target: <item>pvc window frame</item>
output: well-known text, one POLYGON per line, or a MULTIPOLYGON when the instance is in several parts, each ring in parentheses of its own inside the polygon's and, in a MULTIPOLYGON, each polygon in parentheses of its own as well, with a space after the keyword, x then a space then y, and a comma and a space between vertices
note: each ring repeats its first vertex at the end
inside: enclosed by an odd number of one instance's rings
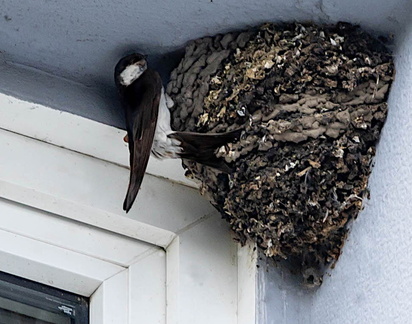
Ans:
POLYGON ((132 215, 125 215, 120 208, 128 177, 128 154, 126 144, 122 141, 124 131, 77 116, 0 94, 0 148, 3 152, 0 161, 0 270, 91 298, 90 324, 118 323, 159 323, 178 324, 192 323, 195 318, 199 324, 212 322, 226 324, 243 324, 256 322, 256 253, 253 246, 239 247, 234 243, 225 224, 210 205, 198 197, 193 184, 184 177, 179 160, 160 161, 151 158, 146 176, 132 215), (202 277, 196 278, 189 267, 205 270, 202 277), (196 302, 199 309, 195 311, 188 306, 196 302), (73 245, 73 232, 80 243, 73 245))

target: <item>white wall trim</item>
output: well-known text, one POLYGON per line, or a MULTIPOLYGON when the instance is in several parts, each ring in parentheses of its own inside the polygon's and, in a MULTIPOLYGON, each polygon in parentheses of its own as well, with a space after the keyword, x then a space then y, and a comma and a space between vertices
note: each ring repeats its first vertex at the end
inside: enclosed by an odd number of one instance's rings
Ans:
MULTIPOLYGON (((152 177, 146 176, 134 207, 127 216, 120 208, 128 178, 127 162, 128 150, 122 141, 123 131, 82 118, 0 94, 0 167, 0 210, 15 212, 16 216, 41 227, 50 226, 50 234, 41 229, 32 232, 29 226, 18 227, 18 222, 7 222, 7 216, 0 215, 0 242, 2 232, 22 242, 34 242, 52 256, 50 264, 44 259, 37 259, 36 253, 29 255, 22 251, 5 249, 0 245, 0 269, 41 282, 51 284, 39 274, 44 273, 54 278, 62 271, 66 274, 61 281, 53 281, 52 285, 88 296, 92 295, 92 317, 97 324, 116 323, 121 318, 131 324, 143 319, 150 323, 189 324, 196 320, 200 324, 213 322, 217 324, 247 324, 255 315, 255 291, 256 255, 252 246, 241 248, 232 240, 228 227, 214 208, 190 188, 152 177), (54 257, 64 252, 72 256, 73 263, 82 264, 75 257, 84 258, 107 272, 97 277, 92 273, 76 273, 74 269, 65 270, 66 265, 53 264, 54 257), (53 238, 53 233, 63 229, 78 234, 78 239, 88 247, 83 249, 77 244, 70 246, 70 240, 53 238), (89 232, 102 246, 101 251, 90 247, 84 231, 86 225, 89 232), (70 281, 90 282, 84 287, 70 288, 70 281), (22 272, 15 269, 27 261, 34 265, 22 272), (156 310, 157 317, 143 315, 149 307, 156 310), (18 215, 18 207, 38 216, 18 215), (110 248, 113 244, 123 252, 118 255, 110 248), (34 268, 39 275, 29 275, 34 268), (124 300, 128 300, 128 307, 124 306, 124 300), (11 206, 2 206, 2 201, 11 206), (117 302, 112 296, 118 296, 117 302)), ((171 165, 162 161, 158 170, 151 173, 185 184, 189 181, 176 175, 176 166, 182 174, 180 161, 174 160, 171 165)))
POLYGON ((110 277, 123 270, 125 268, 94 258, 90 257, 32 239, 15 234, 0 230, 0 242, 1 246, 0 255, 0 270, 33 280, 44 284, 71 291, 84 296, 90 296, 100 284, 110 277))
POLYGON ((239 284, 238 287, 238 324, 245 324, 256 323, 256 308, 249 305, 255 305, 257 298, 257 260, 258 256, 256 244, 248 242, 245 247, 238 246, 238 280, 239 284))
MULTIPOLYGON (((0 105, 1 109, 0 128, 6 130, 32 138, 106 161, 125 167, 129 167, 128 153, 127 144, 122 141, 126 131, 110 126, 106 125, 75 115, 66 112, 55 110, 45 106, 29 102, 1 93, 0 94, 0 105)), ((198 187, 195 183, 186 178, 180 160, 167 160, 161 161, 151 156, 147 170, 147 173, 172 180, 178 183, 193 187, 198 187)))
POLYGON ((61 198, 50 195, 0 180, 0 197, 41 210, 61 216, 116 233, 152 244, 160 247, 165 248, 171 243, 175 236, 172 232, 144 223, 124 217, 120 217, 116 214, 81 204, 76 202, 65 200, 61 198))
POLYGON ((166 252, 167 252, 166 272, 167 292, 166 298, 167 304, 166 313, 167 311, 167 324, 179 324, 179 315, 178 317, 179 309, 179 271, 180 273, 179 265, 179 261, 180 257, 179 252, 179 247, 180 243, 179 236, 177 236, 168 247, 166 252))
POLYGON ((91 324, 133 324, 144 318, 148 319, 147 323, 165 323, 165 302, 166 289, 165 250, 145 243, 138 240, 124 239, 119 235, 93 227, 84 228, 84 225, 56 215, 48 214, 43 211, 35 212, 24 205, 9 202, 0 197, 0 270, 41 283, 91 298, 90 308, 91 324), (97 254, 93 252, 92 244, 102 247, 97 254), (74 248, 77 243, 84 244, 84 249, 74 248), (152 298, 148 298, 149 293, 153 294, 152 298))
POLYGON ((92 324, 96 323, 100 324, 117 323, 129 323, 129 270, 125 269, 102 283, 93 294, 90 301, 90 321, 92 324))

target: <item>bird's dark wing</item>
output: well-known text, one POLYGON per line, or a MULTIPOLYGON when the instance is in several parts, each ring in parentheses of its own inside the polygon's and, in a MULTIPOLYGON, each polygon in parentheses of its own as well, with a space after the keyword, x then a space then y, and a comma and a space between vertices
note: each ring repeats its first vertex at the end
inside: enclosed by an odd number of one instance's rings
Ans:
POLYGON ((181 144, 182 152, 178 153, 181 158, 191 160, 217 169, 225 173, 229 173, 233 172, 232 168, 221 158, 216 157, 216 150, 220 148, 220 147, 229 143, 237 141, 240 137, 242 132, 242 128, 236 130, 224 133, 204 133, 182 132, 174 132, 167 137, 177 139, 181 144))
POLYGON ((123 205, 123 209, 128 213, 137 195, 141 185, 148 162, 155 132, 158 114, 162 85, 160 77, 157 72, 148 69, 143 73, 141 77, 137 80, 125 90, 122 98, 125 109, 130 157, 130 180, 127 193, 123 205))

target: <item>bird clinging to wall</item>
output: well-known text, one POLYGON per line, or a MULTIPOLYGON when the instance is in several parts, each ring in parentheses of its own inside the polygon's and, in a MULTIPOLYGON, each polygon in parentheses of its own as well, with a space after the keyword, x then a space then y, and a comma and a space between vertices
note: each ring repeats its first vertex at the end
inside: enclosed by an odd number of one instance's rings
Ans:
POLYGON ((158 158, 179 158, 188 159, 214 168, 227 173, 231 170, 224 160, 217 158, 215 154, 216 150, 229 142, 235 141, 240 136, 241 130, 217 134, 207 134, 188 132, 172 132, 169 108, 173 105, 173 101, 165 94, 160 76, 157 72, 147 67, 146 56, 136 53, 122 58, 116 65, 114 74, 115 82, 125 113, 128 145, 130 154, 130 181, 123 208, 126 212, 130 210, 140 188, 151 152, 158 158))

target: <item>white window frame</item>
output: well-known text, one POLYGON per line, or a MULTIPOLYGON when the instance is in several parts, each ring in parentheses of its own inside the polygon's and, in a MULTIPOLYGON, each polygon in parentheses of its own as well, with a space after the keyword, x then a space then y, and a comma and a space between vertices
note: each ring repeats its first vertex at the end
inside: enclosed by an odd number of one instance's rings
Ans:
POLYGON ((0 94, 0 190, 0 270, 86 296, 91 298, 91 324, 164 323, 175 324, 198 323, 223 323, 251 324, 255 322, 256 282, 256 253, 253 246, 237 247, 231 240, 227 227, 215 210, 195 195, 192 183, 184 177, 178 160, 161 161, 151 158, 147 175, 131 216, 126 216, 120 208, 128 176, 128 154, 126 145, 122 141, 124 131, 77 116, 0 94), (102 179, 101 185, 109 184, 115 188, 110 193, 89 191, 87 196, 80 196, 74 188, 93 185, 99 174, 111 180, 102 179), (95 238, 104 249, 73 247, 69 241, 71 231, 76 232, 89 247, 87 235, 95 238), (9 221, 5 213, 1 214, 1 202, 11 211, 20 209, 24 215, 30 209, 35 217, 24 216, 19 220, 25 224, 9 221), (201 278, 192 278, 190 266, 204 265, 205 273, 201 278), (189 195, 200 207, 184 207, 184 195, 189 195), (63 177, 65 187, 57 186, 58 177, 63 177), (114 244, 122 250, 121 256, 112 248, 114 244), (48 175, 39 174, 42 166, 47 169, 48 175), (198 310, 190 309, 195 300, 198 310), (167 178, 172 182, 161 180, 157 177, 167 178), (159 195, 158 200, 153 200, 153 196, 159 195))

